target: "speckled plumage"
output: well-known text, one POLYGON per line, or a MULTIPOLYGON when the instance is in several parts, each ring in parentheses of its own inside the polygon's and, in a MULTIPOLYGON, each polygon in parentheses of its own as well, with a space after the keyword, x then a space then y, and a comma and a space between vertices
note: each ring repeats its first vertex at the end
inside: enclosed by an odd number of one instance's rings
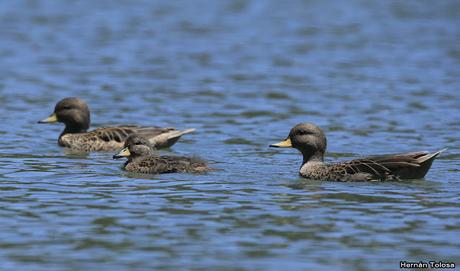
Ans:
POLYGON ((65 128, 59 137, 58 142, 59 146, 67 147, 74 150, 87 152, 94 151, 114 151, 123 147, 125 141, 130 134, 136 133, 146 137, 155 148, 164 148, 172 146, 183 135, 194 131, 194 129, 179 131, 173 128, 165 128, 153 126, 144 126, 128 125, 99 128, 88 132, 90 121, 90 114, 88 106, 83 100, 76 98, 65 98, 56 104, 54 112, 50 117, 38 123, 44 123, 61 122, 65 124, 65 128))
POLYGON ((147 140, 135 134, 129 136, 124 145, 125 148, 115 155, 114 154, 114 159, 124 157, 128 157, 128 161, 124 164, 123 169, 131 172, 152 174, 173 173, 203 173, 210 170, 205 161, 196 157, 172 156, 161 156, 155 153, 147 140))
POLYGON ((384 181, 404 179, 416 179, 423 178, 431 167, 433 161, 443 150, 437 152, 431 153, 425 151, 374 156, 337 163, 331 164, 324 163, 324 156, 327 145, 327 140, 322 130, 314 124, 308 123, 300 123, 292 128, 287 139, 279 143, 270 145, 273 147, 292 147, 297 149, 303 154, 303 162, 299 172, 300 176, 313 180, 332 181, 384 181))

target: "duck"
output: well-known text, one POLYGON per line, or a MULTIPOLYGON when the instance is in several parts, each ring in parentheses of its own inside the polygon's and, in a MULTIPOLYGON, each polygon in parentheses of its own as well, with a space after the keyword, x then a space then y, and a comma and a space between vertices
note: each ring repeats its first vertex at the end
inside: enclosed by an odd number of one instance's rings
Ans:
POLYGON ((150 142, 143 137, 136 134, 131 134, 124 143, 124 148, 120 150, 117 154, 113 155, 113 159, 117 159, 125 157, 129 159, 123 164, 123 169, 130 172, 149 174, 178 173, 204 173, 210 171, 210 169, 205 161, 197 157, 175 156, 159 155, 155 152, 155 148, 150 143, 150 142))
POLYGON ((324 160, 327 144, 325 133, 319 127, 312 123, 299 123, 292 128, 287 138, 279 143, 271 144, 270 147, 285 148, 294 148, 301 152, 303 156, 303 161, 299 171, 299 175, 304 178, 312 180, 325 181, 338 181, 342 182, 359 181, 398 181, 404 179, 420 179, 424 178, 436 157, 446 149, 434 152, 421 151, 402 153, 371 156, 348 161, 330 164, 325 163, 324 160))
POLYGON ((125 141, 130 134, 137 133, 145 136, 155 148, 166 148, 170 147, 177 142, 182 135, 193 132, 196 129, 189 129, 181 131, 171 127, 146 126, 130 125, 124 125, 99 128, 89 131, 90 121, 90 111, 86 102, 80 98, 72 97, 68 97, 59 101, 55 106, 54 112, 48 117, 37 122, 42 124, 47 123, 64 123, 65 127, 58 139, 58 145, 64 147, 70 148, 72 150, 85 152, 100 151, 114 151, 118 150, 124 146, 125 141))

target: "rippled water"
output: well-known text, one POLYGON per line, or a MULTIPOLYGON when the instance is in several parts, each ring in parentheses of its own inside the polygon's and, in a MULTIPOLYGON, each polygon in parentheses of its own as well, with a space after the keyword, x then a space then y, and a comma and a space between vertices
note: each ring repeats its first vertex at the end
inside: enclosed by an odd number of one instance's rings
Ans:
POLYGON ((456 1, 169 1, 30 1, 0 1, 0 137, 0 269, 63 270, 148 270, 154 269, 269 270, 398 270, 400 260, 426 261, 437 260, 460 262, 459 114, 460 110, 460 3, 456 1), (112 153, 77 154, 58 147, 56 141, 63 125, 37 125, 36 121, 50 114, 57 101, 66 96, 78 96, 89 102, 94 127, 128 123, 196 128, 196 132, 185 137, 168 152, 200 155, 220 170, 204 175, 173 174, 153 176, 126 173, 120 169, 122 162, 111 160, 112 153), (285 137, 293 125, 302 121, 314 122, 325 129, 329 142, 329 162, 382 153, 449 148, 434 164, 425 180, 381 183, 325 183, 300 180, 297 173, 302 157, 294 150, 269 149, 268 145, 285 137))

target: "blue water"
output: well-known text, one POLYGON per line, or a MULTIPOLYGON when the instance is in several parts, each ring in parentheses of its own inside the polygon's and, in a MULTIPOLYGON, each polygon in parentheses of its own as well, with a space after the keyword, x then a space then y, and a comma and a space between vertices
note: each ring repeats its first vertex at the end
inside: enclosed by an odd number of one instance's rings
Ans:
POLYGON ((443 260, 460 263, 460 189, 459 185, 460 131, 460 1, 142 1, 72 1, 32 0, 0 2, 0 234, 0 269, 5 270, 288 270, 398 270, 400 260, 415 261, 443 260), (165 153, 202 156, 220 170, 204 175, 169 174, 156 176, 127 173, 121 170, 122 161, 111 160, 112 153, 75 154, 56 145, 62 125, 39 125, 35 122, 49 115, 57 101, 67 96, 76 96, 88 101, 92 115, 92 127, 120 124, 158 125, 198 129, 185 137, 165 153), (448 148, 436 161, 424 180, 380 183, 351 183, 313 182, 297 178, 301 157, 296 150, 270 149, 268 145, 285 138, 293 125, 304 121, 314 122, 324 129, 328 138, 328 161, 338 161, 372 154, 448 148))

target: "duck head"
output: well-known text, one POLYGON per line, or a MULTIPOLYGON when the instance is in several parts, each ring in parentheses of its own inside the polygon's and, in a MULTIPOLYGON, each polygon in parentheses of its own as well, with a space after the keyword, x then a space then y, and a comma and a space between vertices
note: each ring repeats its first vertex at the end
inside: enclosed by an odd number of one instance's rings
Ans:
POLYGON ((64 133, 72 133, 85 132, 89 128, 90 122, 90 114, 89 109, 87 105, 82 99, 76 98, 71 97, 69 98, 65 98, 58 102, 55 107, 54 111, 49 117, 42 120, 38 121, 38 123, 51 123, 60 122, 65 124, 66 126, 64 133))
POLYGON ((124 148, 117 153, 118 154, 113 155, 113 159, 117 159, 125 157, 132 158, 143 156, 147 156, 153 154, 153 148, 147 139, 144 138, 136 134, 131 134, 126 140, 124 146, 124 148))
POLYGON ((293 127, 290 131, 289 136, 285 140, 275 144, 271 144, 270 147, 277 147, 286 148, 288 147, 295 148, 301 152, 305 163, 312 160, 317 161, 323 161, 323 160, 327 145, 327 141, 324 132, 317 126, 311 123, 299 123, 293 127))

